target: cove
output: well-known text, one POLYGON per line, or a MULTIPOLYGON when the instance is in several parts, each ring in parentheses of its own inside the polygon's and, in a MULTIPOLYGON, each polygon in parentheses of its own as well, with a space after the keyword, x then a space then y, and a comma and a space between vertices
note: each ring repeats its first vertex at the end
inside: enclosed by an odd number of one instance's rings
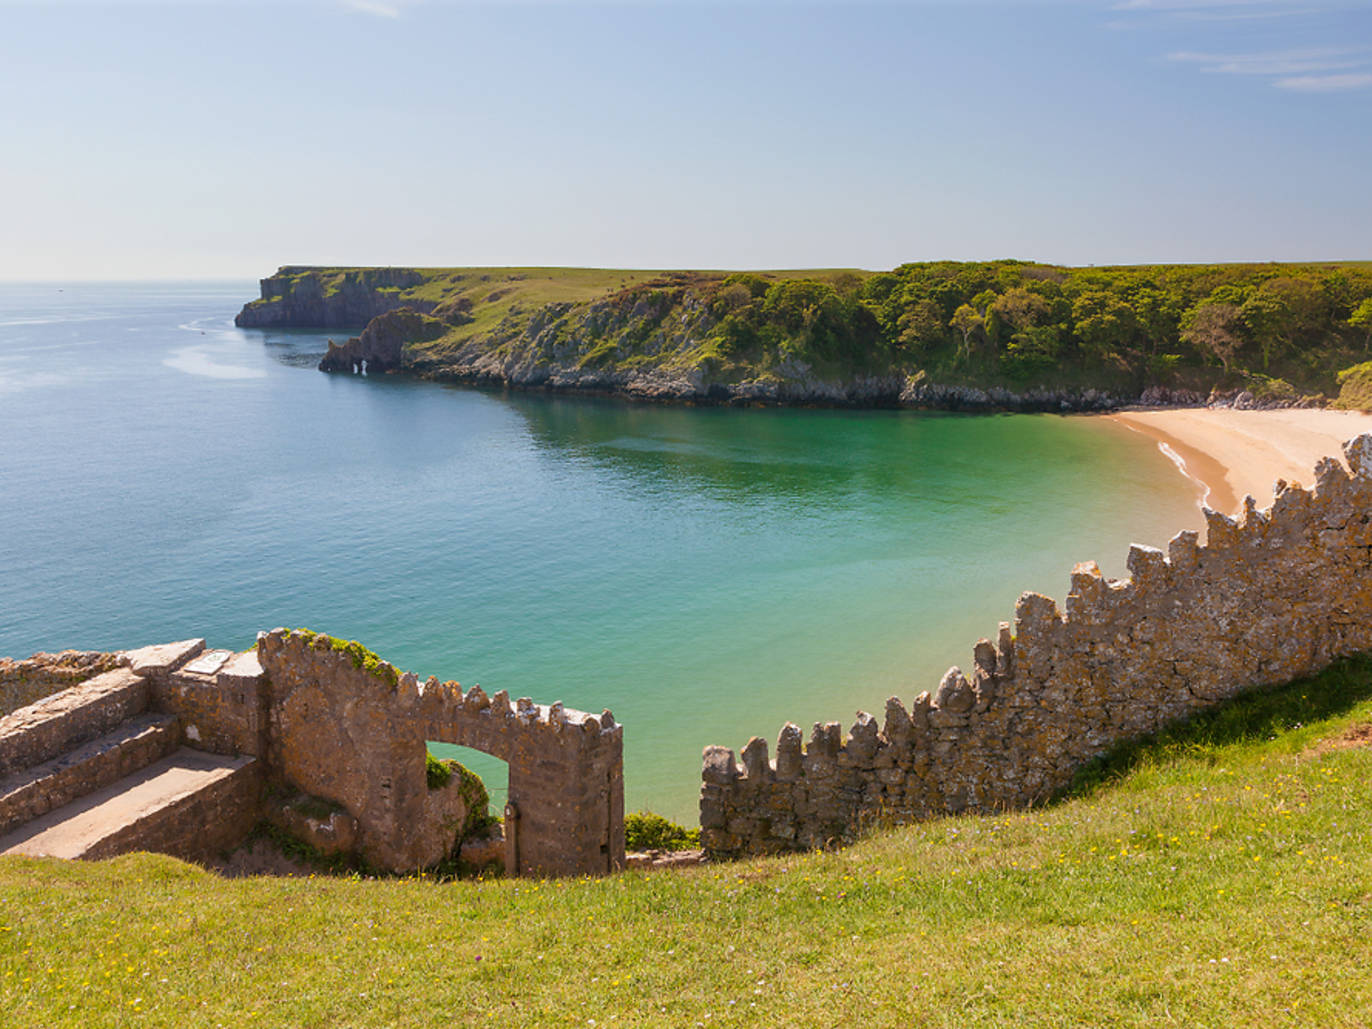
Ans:
POLYGON ((0 285, 0 432, 0 654, 69 647, 120 648, 195 635, 245 648, 263 628, 305 626, 362 642, 401 668, 597 712, 607 706, 625 727, 626 804, 693 822, 703 745, 741 746, 754 733, 773 739, 783 721, 850 720, 857 708, 879 713, 888 695, 912 699, 1008 617, 1026 588, 1062 598, 1073 562, 1092 559, 1119 575, 1129 541, 1158 545, 1198 520, 1193 489, 1147 439, 1091 417, 942 415, 913 412, 650 407, 607 401, 484 392, 399 379, 326 376, 314 371, 326 334, 233 329, 232 314, 254 290, 247 284, 0 285))

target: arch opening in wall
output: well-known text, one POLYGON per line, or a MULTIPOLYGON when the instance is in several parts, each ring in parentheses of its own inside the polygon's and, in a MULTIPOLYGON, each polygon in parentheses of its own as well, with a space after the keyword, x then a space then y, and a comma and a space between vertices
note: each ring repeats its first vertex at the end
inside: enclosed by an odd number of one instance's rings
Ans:
POLYGON ((435 740, 425 740, 427 754, 441 762, 455 762, 482 782, 485 804, 469 808, 465 824, 459 829, 453 856, 466 871, 494 872, 505 867, 505 839, 503 816, 508 797, 509 767, 506 762, 494 756, 472 748, 435 740))

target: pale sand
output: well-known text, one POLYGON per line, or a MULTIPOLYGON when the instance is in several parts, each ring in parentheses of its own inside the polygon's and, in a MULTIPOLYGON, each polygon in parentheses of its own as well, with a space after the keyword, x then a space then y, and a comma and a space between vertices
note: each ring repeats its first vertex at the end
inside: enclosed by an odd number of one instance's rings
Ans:
POLYGON ((1160 409, 1119 412, 1105 417, 1152 437, 1187 477, 1198 483, 1201 503, 1225 514, 1236 514, 1241 508, 1243 495, 1252 494, 1261 509, 1270 504, 1276 479, 1312 487, 1314 466, 1325 455, 1342 459, 1341 444, 1348 439, 1372 430, 1372 414, 1318 409, 1291 409, 1255 411, 1224 409, 1160 409))

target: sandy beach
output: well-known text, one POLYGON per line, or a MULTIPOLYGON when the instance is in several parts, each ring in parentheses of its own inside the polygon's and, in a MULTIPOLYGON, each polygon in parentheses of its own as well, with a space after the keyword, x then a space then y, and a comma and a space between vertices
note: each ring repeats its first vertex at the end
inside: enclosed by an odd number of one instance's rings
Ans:
POLYGON ((1314 464, 1325 455, 1342 459, 1341 444, 1347 439, 1372 430, 1372 414, 1318 409, 1293 409, 1250 411, 1199 408, 1126 411, 1105 417, 1151 437, 1186 476, 1196 482, 1201 503, 1229 515, 1239 511, 1244 496, 1251 493, 1262 508, 1269 505, 1276 479, 1312 486, 1314 464))

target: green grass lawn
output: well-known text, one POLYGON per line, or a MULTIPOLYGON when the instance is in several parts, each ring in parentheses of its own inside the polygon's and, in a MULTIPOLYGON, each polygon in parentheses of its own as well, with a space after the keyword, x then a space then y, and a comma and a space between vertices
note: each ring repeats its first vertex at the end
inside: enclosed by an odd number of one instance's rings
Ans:
POLYGON ((1359 660, 1272 694, 1255 696, 1146 746, 1125 748, 1087 773, 1072 796, 1040 809, 994 817, 959 817, 888 831, 844 851, 660 873, 627 873, 595 881, 224 880, 168 858, 139 855, 90 864, 0 858, 0 1025, 9 1026, 534 1026, 1367 1026, 1372 1017, 1372 748, 1355 745, 1356 727, 1372 721, 1372 662, 1359 660))

